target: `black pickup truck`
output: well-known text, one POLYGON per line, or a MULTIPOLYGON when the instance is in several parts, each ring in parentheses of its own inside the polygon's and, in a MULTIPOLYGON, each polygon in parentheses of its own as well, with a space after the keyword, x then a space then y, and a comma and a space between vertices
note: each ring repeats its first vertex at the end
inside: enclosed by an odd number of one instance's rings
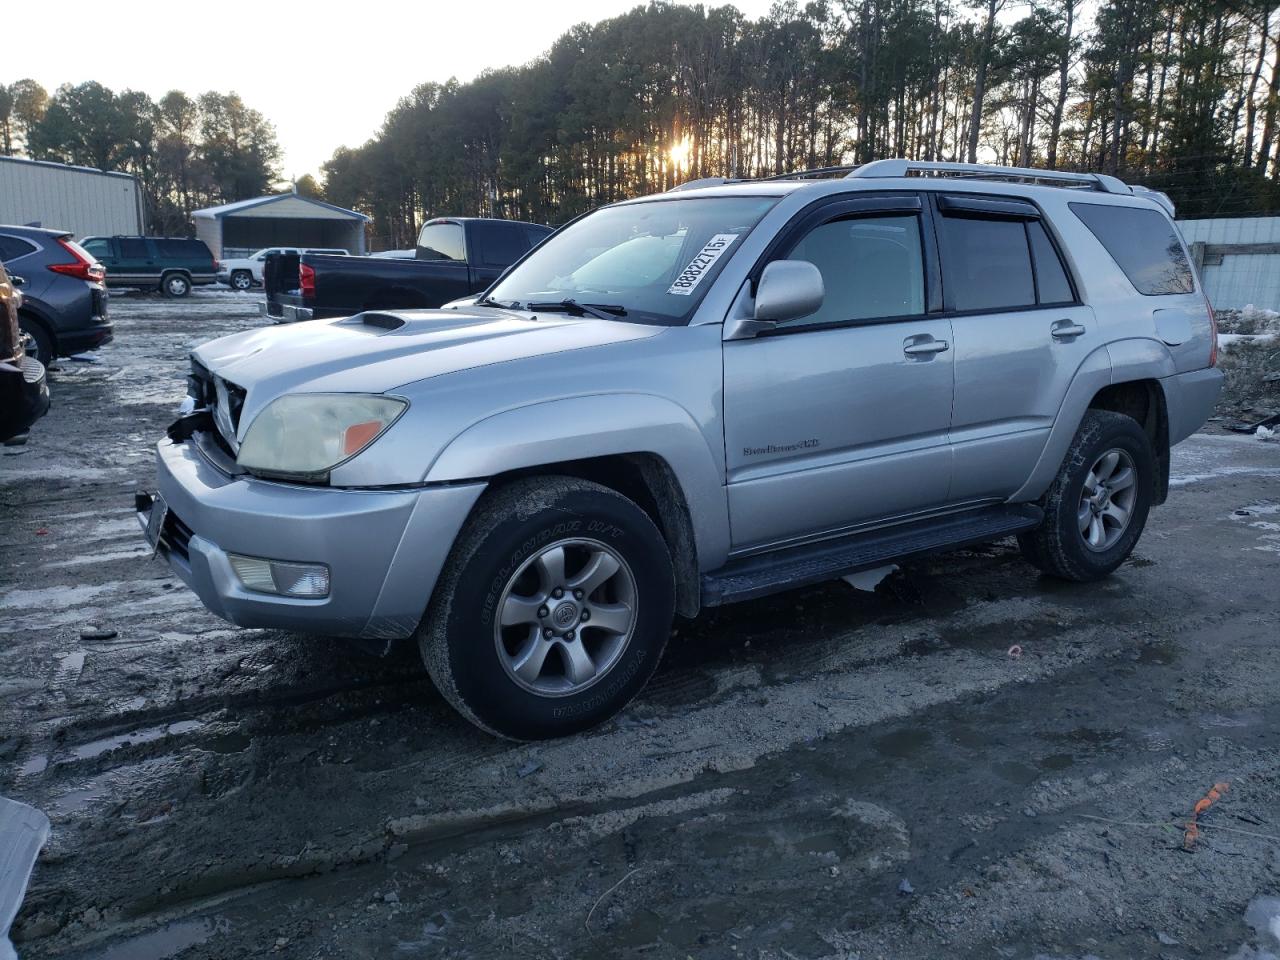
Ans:
POLYGON ((550 227, 517 221, 476 218, 437 218, 426 223, 419 234, 415 259, 373 258, 306 253, 268 255, 264 265, 265 302, 260 304, 261 314, 279 322, 352 315, 366 310, 434 307, 485 290, 504 270, 552 232, 550 227))

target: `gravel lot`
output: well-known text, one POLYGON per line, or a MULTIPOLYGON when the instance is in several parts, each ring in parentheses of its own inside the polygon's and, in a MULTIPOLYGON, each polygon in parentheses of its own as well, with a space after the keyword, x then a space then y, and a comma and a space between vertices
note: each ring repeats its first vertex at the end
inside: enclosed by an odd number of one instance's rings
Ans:
POLYGON ((234 628, 212 617, 145 548, 132 513, 132 489, 150 483, 152 447, 182 397, 186 351, 203 340, 258 324, 253 297, 201 291, 180 305, 149 296, 113 299, 118 340, 86 362, 64 361, 51 378, 55 406, 26 447, 0 454, 0 792, 45 809, 55 825, 14 934, 24 958, 454 957, 955 958, 1203 957, 1255 960, 1280 954, 1280 444, 1203 433, 1175 450, 1171 503, 1156 511, 1134 558, 1105 584, 1077 587, 1039 578, 1008 543, 910 565, 867 594, 839 582, 716 612, 680 626, 654 683, 617 721, 580 738, 532 746, 493 741, 456 717, 434 691, 411 651, 382 660, 328 639, 234 628), (1184 849, 1185 818, 1216 783, 1228 783, 1190 852, 1184 849), (109 640, 80 639, 90 622, 117 631, 109 640))

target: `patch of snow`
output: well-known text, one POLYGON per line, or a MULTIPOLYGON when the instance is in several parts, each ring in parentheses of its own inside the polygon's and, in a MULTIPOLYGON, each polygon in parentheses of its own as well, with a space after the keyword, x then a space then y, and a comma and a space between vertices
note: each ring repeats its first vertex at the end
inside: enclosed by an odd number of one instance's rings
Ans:
POLYGON ((867 592, 874 592, 877 585, 890 574, 899 569, 897 563, 884 566, 847 575, 840 578, 850 585, 859 590, 867 592))

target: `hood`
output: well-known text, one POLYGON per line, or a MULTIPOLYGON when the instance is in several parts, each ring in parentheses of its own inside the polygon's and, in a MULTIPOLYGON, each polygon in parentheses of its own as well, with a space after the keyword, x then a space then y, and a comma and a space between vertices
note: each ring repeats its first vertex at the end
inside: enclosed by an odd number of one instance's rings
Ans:
POLYGON ((283 394, 297 392, 393 392, 397 387, 461 370, 600 345, 643 339, 660 333, 663 328, 624 322, 542 314, 535 318, 527 313, 482 308, 477 310, 422 310, 370 312, 339 320, 320 320, 261 328, 212 341, 194 350, 192 357, 217 376, 247 391, 240 423, 247 426, 265 403, 283 394))

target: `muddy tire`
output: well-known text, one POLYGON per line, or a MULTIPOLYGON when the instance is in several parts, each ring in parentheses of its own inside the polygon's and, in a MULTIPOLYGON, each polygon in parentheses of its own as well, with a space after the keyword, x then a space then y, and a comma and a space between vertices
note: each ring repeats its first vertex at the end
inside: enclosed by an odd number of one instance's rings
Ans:
POLYGON ((160 285, 160 290, 166 297, 178 299, 186 297, 190 294, 192 285, 190 278, 181 273, 168 273, 163 276, 160 285))
POLYGON ((583 731, 614 716, 638 693, 656 669, 669 635, 674 611, 674 578, 670 554, 658 529, 638 505, 607 487, 577 478, 556 476, 521 479, 484 495, 459 535, 416 637, 426 668, 442 694, 465 717, 488 732, 515 740, 547 739, 583 731))
POLYGON ((1063 579, 1082 582, 1098 580, 1110 574, 1126 560, 1142 533, 1155 493, 1155 454, 1145 430, 1132 418, 1112 411, 1088 410, 1074 438, 1058 474, 1041 502, 1046 514, 1041 527, 1017 537, 1024 557, 1045 573, 1063 579))

